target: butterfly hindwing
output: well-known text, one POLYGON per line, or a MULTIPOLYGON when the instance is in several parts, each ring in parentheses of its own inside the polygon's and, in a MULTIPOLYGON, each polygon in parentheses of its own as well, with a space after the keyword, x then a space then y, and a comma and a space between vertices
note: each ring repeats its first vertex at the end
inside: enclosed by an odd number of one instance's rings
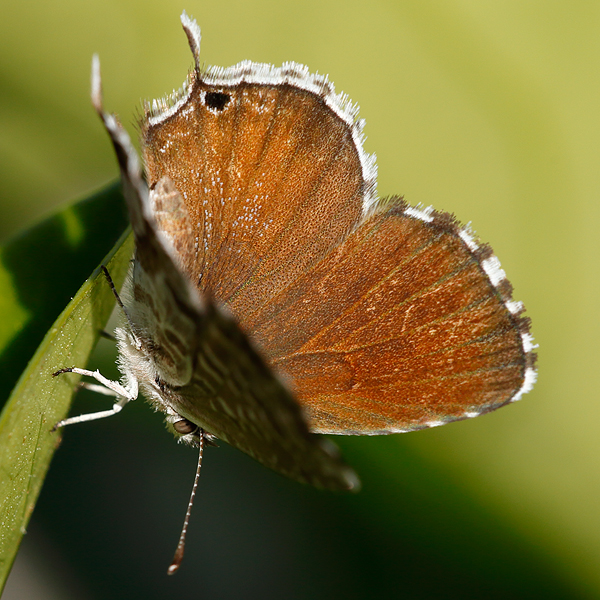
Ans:
POLYGON ((397 199, 365 221, 342 245, 269 302, 253 312, 243 324, 266 355, 270 364, 293 380, 296 397, 309 410, 311 430, 325 433, 366 434, 408 431, 486 413, 520 397, 522 390, 530 385, 535 357, 529 346, 528 321, 519 315, 519 306, 510 299, 510 286, 500 270, 491 273, 494 258, 489 248, 480 245, 448 214, 429 212, 426 219, 402 201, 397 199))

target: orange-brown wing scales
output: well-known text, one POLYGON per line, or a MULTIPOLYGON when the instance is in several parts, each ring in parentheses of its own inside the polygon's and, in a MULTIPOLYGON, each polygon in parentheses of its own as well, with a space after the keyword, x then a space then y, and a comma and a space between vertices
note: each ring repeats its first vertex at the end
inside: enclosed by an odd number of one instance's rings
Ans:
POLYGON ((523 383, 525 361, 519 319, 509 312, 498 289, 493 286, 480 263, 486 252, 485 248, 477 255, 471 252, 457 234, 458 228, 449 217, 440 216, 434 224, 405 215, 401 205, 373 217, 359 228, 342 245, 252 316, 241 324, 267 356, 270 364, 288 377, 300 402, 308 409, 312 431, 338 433, 372 433, 417 429, 490 411, 509 401, 523 383))
POLYGON ((188 102, 176 115, 155 126, 150 126, 143 132, 147 175, 151 184, 166 175, 172 180, 187 204, 197 244, 195 259, 184 267, 194 281, 198 281, 200 290, 229 305, 238 318, 243 318, 325 256, 357 223, 361 215, 364 184, 360 160, 349 126, 313 94, 283 85, 275 87, 241 84, 234 88, 220 87, 218 93, 226 95, 227 101, 220 111, 211 106, 210 98, 217 90, 198 80, 188 102))

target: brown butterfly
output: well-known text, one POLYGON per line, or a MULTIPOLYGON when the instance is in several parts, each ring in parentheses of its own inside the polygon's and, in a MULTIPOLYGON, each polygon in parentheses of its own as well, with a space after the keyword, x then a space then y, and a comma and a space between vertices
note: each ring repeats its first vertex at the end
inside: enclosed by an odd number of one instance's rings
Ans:
POLYGON ((117 333, 122 384, 82 369, 62 369, 94 377, 119 400, 111 410, 64 420, 59 426, 115 414, 141 390, 149 401, 166 414, 167 427, 183 441, 199 446, 218 437, 269 467, 296 480, 331 489, 356 489, 359 481, 331 444, 315 433, 370 435, 406 432, 477 416, 517 400, 532 388, 536 378, 534 346, 522 304, 511 300, 511 287, 494 254, 450 215, 408 205, 400 198, 377 199, 375 159, 362 149, 362 123, 347 96, 337 95, 328 80, 292 62, 281 67, 245 62, 229 68, 199 68, 200 29, 184 12, 181 19, 195 58, 195 68, 179 93, 146 107, 141 127, 146 184, 128 136, 116 119, 103 111, 98 60, 94 60, 92 98, 115 147, 136 244, 131 274, 121 294, 124 319, 117 333))

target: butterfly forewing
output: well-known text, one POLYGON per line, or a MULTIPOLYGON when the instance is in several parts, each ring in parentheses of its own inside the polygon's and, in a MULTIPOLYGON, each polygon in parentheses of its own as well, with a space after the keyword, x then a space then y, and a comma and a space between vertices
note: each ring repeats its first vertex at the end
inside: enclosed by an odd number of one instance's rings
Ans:
POLYGON ((359 154, 352 136, 352 128, 315 94, 288 85, 272 86, 242 83, 235 86, 209 85, 198 75, 186 104, 178 113, 157 124, 143 126, 146 170, 149 181, 154 182, 167 175, 182 194, 188 206, 197 246, 195 260, 185 265, 189 277, 198 283, 199 290, 230 306, 238 316, 249 306, 261 305, 274 293, 281 290, 338 244, 357 223, 363 211, 363 200, 366 189, 359 154), (217 108, 211 100, 217 93, 228 100, 217 108))

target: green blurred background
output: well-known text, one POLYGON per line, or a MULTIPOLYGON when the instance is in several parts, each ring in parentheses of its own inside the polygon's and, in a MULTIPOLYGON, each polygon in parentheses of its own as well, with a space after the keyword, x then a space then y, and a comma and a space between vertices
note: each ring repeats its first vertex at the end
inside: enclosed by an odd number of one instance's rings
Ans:
MULTIPOLYGON (((350 496, 322 493, 285 481, 230 448, 208 449, 183 568, 173 579, 164 575, 177 538, 194 472, 195 453, 172 442, 159 418, 138 401, 115 419, 69 429, 53 464, 6 591, 5 598, 164 598, 181 593, 196 598, 600 598, 600 424, 598 338, 600 173, 597 162, 600 133, 600 2, 578 0, 573 2, 455 0, 335 1, 146 1, 7 0, 0 6, 0 243, 72 199, 85 196, 118 175, 110 143, 89 103, 89 69, 93 52, 101 56, 106 105, 119 114, 133 136, 141 99, 160 97, 180 86, 193 61, 178 19, 183 8, 197 19, 203 33, 201 58, 208 64, 227 66, 244 59, 278 64, 291 59, 327 75, 358 104, 367 123, 367 151, 378 154, 380 195, 403 193, 408 201, 451 211, 492 245, 532 320, 539 351, 539 384, 520 403, 483 418, 404 436, 339 440, 345 455, 363 477, 363 492, 350 496)), ((102 341, 92 363, 116 377, 110 343, 102 341)), ((74 411, 86 411, 104 401, 81 393, 74 411)))

